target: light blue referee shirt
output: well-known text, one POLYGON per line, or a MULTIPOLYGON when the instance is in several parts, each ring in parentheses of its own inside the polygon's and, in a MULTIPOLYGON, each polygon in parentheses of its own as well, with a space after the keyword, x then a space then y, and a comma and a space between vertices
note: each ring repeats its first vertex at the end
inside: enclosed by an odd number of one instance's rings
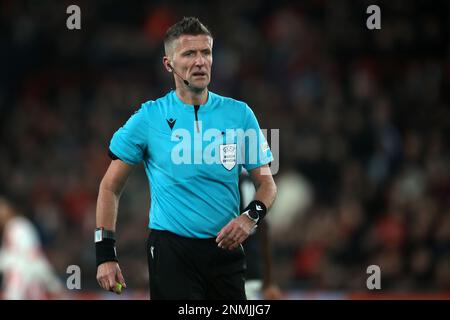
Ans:
POLYGON ((113 136, 109 148, 112 153, 127 164, 134 165, 144 161, 145 170, 150 183, 151 197, 150 217, 149 228, 169 231, 182 236, 193 238, 214 238, 229 221, 238 216, 240 199, 238 185, 239 175, 243 167, 249 171, 273 161, 273 157, 266 140, 260 129, 257 119, 248 105, 242 102, 215 94, 209 91, 206 104, 198 106, 188 105, 181 101, 174 90, 163 97, 143 104, 113 136))

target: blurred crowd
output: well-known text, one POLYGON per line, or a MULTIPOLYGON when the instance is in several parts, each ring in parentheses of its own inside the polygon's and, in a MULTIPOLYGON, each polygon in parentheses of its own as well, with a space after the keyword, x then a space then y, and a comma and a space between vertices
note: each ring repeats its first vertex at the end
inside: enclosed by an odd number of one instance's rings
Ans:
MULTIPOLYGON (((63 280, 68 265, 81 265, 83 289, 97 289, 93 239, 96 201, 99 183, 110 161, 107 152, 112 135, 144 101, 157 98, 173 88, 173 81, 162 65, 162 39, 167 28, 184 16, 196 16, 212 30, 214 37, 212 91, 247 102, 254 110, 263 129, 280 129, 279 154, 280 169, 275 178, 279 186, 279 196, 271 219, 275 278, 283 290, 366 291, 367 266, 380 265, 382 289, 405 292, 450 290, 450 169, 449 162, 450 106, 449 3, 437 1, 336 1, 310 0, 297 3, 250 0, 238 1, 132 1, 23 1, 3 0, 0 5, 0 193, 13 199, 38 228, 46 254, 63 280), (381 9, 381 30, 368 30, 366 7, 378 3, 381 9), (81 7, 81 30, 68 30, 66 9, 72 3, 81 7)), ((118 255, 129 288, 146 289, 148 278, 145 254, 149 201, 149 186, 142 167, 138 166, 129 180, 121 201, 118 222, 118 255)))

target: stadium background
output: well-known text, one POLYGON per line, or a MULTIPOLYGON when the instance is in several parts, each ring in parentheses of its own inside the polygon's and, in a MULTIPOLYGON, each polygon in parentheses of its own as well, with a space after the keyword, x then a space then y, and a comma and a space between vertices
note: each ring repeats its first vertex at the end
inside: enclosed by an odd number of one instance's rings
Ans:
MULTIPOLYGON (((447 298, 450 288, 450 242, 449 97, 450 73, 449 36, 449 3, 437 1, 336 1, 312 0, 295 3, 250 0, 238 1, 132 1, 23 1, 3 0, 0 8, 0 193, 16 200, 39 230, 45 252, 63 282, 67 279, 67 265, 80 265, 82 272, 82 290, 69 292, 70 298, 123 298, 100 292, 95 280, 93 241, 96 199, 99 183, 108 165, 107 148, 113 132, 145 101, 159 96, 172 88, 172 80, 162 66, 162 38, 167 27, 184 16, 197 15, 215 34, 212 91, 244 100, 254 109, 262 128, 280 128, 280 170, 275 177, 279 187, 279 197, 271 217, 275 279, 286 294, 284 298, 355 298, 370 293, 366 287, 366 267, 376 263, 382 270, 382 294, 438 294, 447 298), (80 5, 83 29, 70 32, 66 27, 66 8, 71 4, 80 5), (377 3, 381 8, 381 30, 366 29, 366 7, 377 3)), ((126 298, 145 298, 147 294, 147 271, 144 244, 147 232, 148 184, 140 165, 134 172, 122 197, 118 223, 118 252, 128 288, 126 298)))

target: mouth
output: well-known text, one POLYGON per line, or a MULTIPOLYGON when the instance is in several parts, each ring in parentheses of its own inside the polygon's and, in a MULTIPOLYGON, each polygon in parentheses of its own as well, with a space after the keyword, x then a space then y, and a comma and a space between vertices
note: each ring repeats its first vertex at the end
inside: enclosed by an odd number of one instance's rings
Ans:
POLYGON ((198 71, 199 72, 193 72, 192 75, 194 77, 206 77, 207 73, 206 75, 206 72, 202 72, 198 71))

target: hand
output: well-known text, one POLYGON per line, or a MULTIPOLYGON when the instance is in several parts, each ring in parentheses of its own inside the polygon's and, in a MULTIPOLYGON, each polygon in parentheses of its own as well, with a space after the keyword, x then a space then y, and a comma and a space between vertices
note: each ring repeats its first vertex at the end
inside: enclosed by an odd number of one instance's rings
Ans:
POLYGON ((98 266, 97 273, 97 280, 100 286, 105 290, 114 292, 120 295, 121 291, 116 291, 116 282, 120 283, 124 289, 126 286, 125 281, 123 277, 118 263, 114 261, 110 261, 102 263, 98 266))
POLYGON ((277 300, 281 299, 282 295, 282 294, 278 286, 276 285, 270 285, 262 289, 263 300, 277 300))
POLYGON ((236 249, 249 235, 256 223, 250 219, 245 215, 240 215, 240 216, 230 221, 219 233, 216 239, 216 242, 220 248, 232 250, 236 249))

